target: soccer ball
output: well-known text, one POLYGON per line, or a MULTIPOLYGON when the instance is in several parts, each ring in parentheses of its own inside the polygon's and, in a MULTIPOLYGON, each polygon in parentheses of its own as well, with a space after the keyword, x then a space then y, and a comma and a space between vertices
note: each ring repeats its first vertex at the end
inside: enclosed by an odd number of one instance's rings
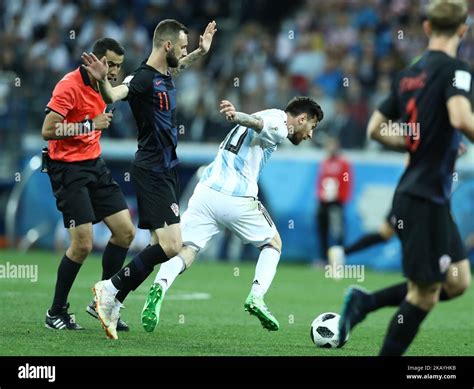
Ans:
MULTIPOLYGON (((340 315, 330 312, 320 314, 312 323, 310 331, 310 335, 313 342, 317 347, 326 348, 336 348, 338 345, 338 338, 339 332, 338 328, 340 317, 340 315)), ((349 338, 349 334, 347 334, 344 344, 346 343, 349 338)))

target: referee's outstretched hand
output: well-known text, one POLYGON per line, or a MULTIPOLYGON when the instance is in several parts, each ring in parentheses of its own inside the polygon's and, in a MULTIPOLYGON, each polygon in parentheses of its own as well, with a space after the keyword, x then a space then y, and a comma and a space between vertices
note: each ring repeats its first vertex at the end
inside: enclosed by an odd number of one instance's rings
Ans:
POLYGON ((103 113, 98 115, 93 119, 92 120, 94 124, 94 127, 96 130, 100 130, 108 128, 112 120, 113 114, 111 113, 103 113))

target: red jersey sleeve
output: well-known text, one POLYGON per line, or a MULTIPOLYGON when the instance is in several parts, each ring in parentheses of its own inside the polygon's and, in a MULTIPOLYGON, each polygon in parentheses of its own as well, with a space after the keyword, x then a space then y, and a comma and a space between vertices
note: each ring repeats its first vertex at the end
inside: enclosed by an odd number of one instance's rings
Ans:
POLYGON ((54 89, 52 96, 47 106, 49 109, 58 113, 64 117, 66 117, 71 110, 76 106, 76 101, 74 83, 71 82, 60 80, 54 89))

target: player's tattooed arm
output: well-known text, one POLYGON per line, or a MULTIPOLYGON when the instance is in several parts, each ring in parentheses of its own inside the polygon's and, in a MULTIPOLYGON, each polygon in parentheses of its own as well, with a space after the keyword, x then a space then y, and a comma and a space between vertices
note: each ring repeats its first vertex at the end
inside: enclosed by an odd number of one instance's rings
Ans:
POLYGON ((233 122, 234 122, 243 126, 254 129, 256 132, 260 132, 263 128, 264 122, 263 124, 263 120, 259 117, 255 115, 251 115, 241 112, 236 112, 234 118, 233 122))
POLYGON ((186 56, 180 59, 178 65, 178 67, 174 68, 170 68, 170 73, 172 77, 175 77, 183 71, 188 68, 195 62, 204 55, 200 49, 198 48, 186 56))
POLYGON ((206 54, 209 50, 211 46, 214 34, 217 30, 215 21, 211 21, 207 26, 204 32, 200 37, 199 47, 195 50, 183 58, 182 57, 179 61, 178 67, 170 70, 171 75, 174 77, 193 64, 197 60, 206 54))
MULTIPOLYGON (((405 136, 401 135, 404 132, 400 131, 389 131, 389 126, 390 126, 388 118, 383 115, 380 111, 376 110, 372 115, 370 119, 368 124, 367 131, 368 138, 376 141, 388 147, 400 150, 407 151, 407 145, 405 136)), ((399 125, 399 123, 394 122, 390 124, 393 126, 399 125)))
POLYGON ((227 100, 223 100, 220 104, 220 112, 225 116, 228 121, 250 128, 251 128, 257 132, 260 132, 263 128, 264 123, 262 119, 255 115, 251 115, 241 112, 237 112, 233 104, 227 100))

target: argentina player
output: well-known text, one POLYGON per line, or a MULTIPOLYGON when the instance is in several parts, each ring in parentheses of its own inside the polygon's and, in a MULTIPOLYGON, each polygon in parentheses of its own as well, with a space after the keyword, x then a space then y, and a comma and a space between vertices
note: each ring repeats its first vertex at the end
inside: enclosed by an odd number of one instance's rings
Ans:
POLYGON ((191 265, 199 251, 203 249, 212 237, 225 228, 237 235, 243 243, 250 243, 261 249, 251 290, 244 304, 244 309, 259 319, 263 327, 274 332, 279 329, 279 322, 269 311, 263 299, 273 280, 281 254, 282 244, 279 234, 270 216, 257 197, 258 193, 257 183, 263 168, 280 143, 287 137, 294 145, 311 138, 315 127, 323 118, 323 110, 313 99, 306 97, 296 97, 289 102, 285 110, 273 109, 264 110, 251 115, 236 111, 232 103, 225 100, 221 102, 220 111, 230 121, 237 124, 224 139, 213 162, 205 170, 189 202, 187 210, 183 213, 181 226, 183 241, 183 247, 177 256, 162 264, 151 288, 142 313, 142 324, 147 332, 153 331, 158 323, 160 309, 165 293, 177 276, 191 265))

